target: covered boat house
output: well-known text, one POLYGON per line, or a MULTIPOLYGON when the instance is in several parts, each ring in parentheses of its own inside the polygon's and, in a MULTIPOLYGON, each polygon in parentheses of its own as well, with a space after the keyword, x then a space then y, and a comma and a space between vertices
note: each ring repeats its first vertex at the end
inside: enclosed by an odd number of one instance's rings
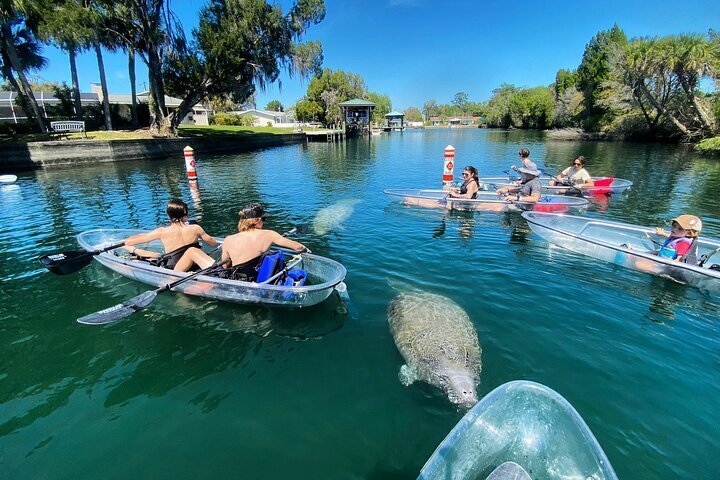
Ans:
POLYGON ((387 123, 385 130, 390 131, 394 130, 398 130, 402 131, 405 127, 404 122, 404 113, 393 111, 385 115, 387 123))
POLYGON ((344 119, 348 136, 357 135, 370 134, 370 122, 372 117, 372 113, 376 106, 376 104, 368 100, 360 99, 353 99, 337 104, 342 110, 344 119))

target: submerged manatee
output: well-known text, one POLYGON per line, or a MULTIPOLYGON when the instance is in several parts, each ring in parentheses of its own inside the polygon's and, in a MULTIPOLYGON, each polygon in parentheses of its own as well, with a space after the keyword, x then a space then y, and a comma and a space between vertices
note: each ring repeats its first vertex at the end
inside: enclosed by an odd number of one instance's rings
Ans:
POLYGON ((361 201, 357 199, 345 199, 339 201, 332 205, 324 208, 319 211, 313 221, 314 231, 319 235, 323 235, 334 230, 341 230, 343 227, 343 223, 353 212, 354 206, 361 201))
POLYGON ((476 385, 478 384, 481 370, 481 349, 476 331, 467 314, 461 307, 448 298, 434 294, 417 292, 399 294, 390 304, 387 311, 390 330, 397 347, 407 364, 400 368, 400 380, 406 386, 416 380, 424 381, 443 390, 451 402, 468 408, 477 403, 476 385))

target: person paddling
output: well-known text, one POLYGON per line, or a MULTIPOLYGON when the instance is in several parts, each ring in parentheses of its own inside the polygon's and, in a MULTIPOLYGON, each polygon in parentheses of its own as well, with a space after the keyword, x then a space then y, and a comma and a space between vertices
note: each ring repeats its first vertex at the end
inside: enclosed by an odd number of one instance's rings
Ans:
POLYGON ((594 186, 594 182, 585 168, 586 162, 584 156, 579 156, 573 161, 573 165, 565 169, 556 177, 549 182, 549 186, 562 185, 569 185, 577 188, 594 186))
POLYGON ((537 168, 534 162, 528 161, 525 166, 518 169, 521 174, 521 183, 517 186, 508 186, 497 190, 498 195, 506 195, 506 201, 510 202, 515 201, 534 203, 540 200, 542 186, 538 177, 542 174, 537 168), (515 193, 515 198, 509 195, 515 193))
POLYGON ((461 187, 452 187, 448 196, 452 198, 463 198, 472 199, 476 198, 479 187, 478 170, 472 166, 466 166, 463 171, 463 175, 464 181, 461 187))
MULTIPOLYGON (((248 281, 255 281, 264 256, 270 249, 272 245, 284 247, 300 252, 310 253, 309 249, 301 243, 286 238, 275 231, 263 229, 264 220, 267 215, 262 206, 256 203, 245 205, 239 212, 240 218, 238 225, 238 233, 229 236, 224 240, 222 250, 222 260, 231 259, 231 267, 226 267, 226 271, 220 275, 225 278, 248 281)), ((213 259, 207 256, 199 264, 202 268, 212 265, 213 259)))
POLYGON ((187 204, 178 199, 172 199, 167 206, 167 214, 170 220, 170 226, 156 228, 151 232, 134 235, 125 239, 123 248, 140 258, 149 260, 151 264, 177 271, 188 271, 195 265, 199 265, 204 268, 198 261, 203 261, 205 257, 210 258, 200 249, 199 238, 213 247, 219 244, 212 236, 207 234, 201 226, 187 224, 188 212, 187 204), (155 240, 160 240, 164 247, 166 254, 135 248, 134 245, 149 243, 155 240))

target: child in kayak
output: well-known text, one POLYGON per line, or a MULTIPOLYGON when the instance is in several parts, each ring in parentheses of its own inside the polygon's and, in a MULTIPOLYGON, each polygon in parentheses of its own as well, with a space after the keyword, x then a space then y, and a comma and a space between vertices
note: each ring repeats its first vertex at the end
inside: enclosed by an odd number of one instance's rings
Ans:
POLYGON ((520 150, 519 149, 518 154, 521 160, 521 165, 522 166, 518 167, 512 164, 511 169, 516 172, 519 172, 519 168, 528 168, 528 164, 534 164, 530 158, 530 152, 528 148, 524 148, 520 150))
POLYGON ((204 261, 204 257, 210 258, 200 249, 199 238, 213 247, 219 244, 212 236, 207 234, 201 226, 187 224, 188 212, 187 204, 178 199, 172 199, 167 206, 167 214, 170 220, 170 226, 160 227, 150 232, 131 236, 124 241, 124 248, 141 259, 149 259, 151 264, 178 271, 189 271, 195 264, 205 268, 200 262, 204 261), (160 240, 164 246, 165 254, 135 248, 134 245, 147 243, 156 240, 160 240))
POLYGON ((573 165, 564 170, 555 178, 549 182, 550 186, 559 185, 570 185, 577 188, 582 187, 594 187, 594 182, 585 168, 586 161, 583 156, 579 156, 573 161, 573 165))
POLYGON ((702 229, 702 223, 701 219, 693 215, 680 215, 672 220, 670 233, 659 227, 656 230, 656 234, 668 237, 657 253, 658 256, 669 259, 686 263, 693 265, 697 264, 697 239, 702 229))

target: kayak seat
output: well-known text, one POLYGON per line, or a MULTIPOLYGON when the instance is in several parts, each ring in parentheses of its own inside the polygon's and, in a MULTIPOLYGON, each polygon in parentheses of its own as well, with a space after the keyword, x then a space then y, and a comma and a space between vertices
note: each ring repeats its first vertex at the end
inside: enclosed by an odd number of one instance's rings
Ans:
MULTIPOLYGON (((262 283, 283 270, 285 268, 284 253, 271 251, 266 254, 265 255, 259 268, 256 280, 257 283, 262 283)), ((272 283, 276 284, 281 284, 285 279, 281 275, 277 280, 272 283)))
POLYGON ((569 210, 567 206, 560 204, 538 203, 533 206, 533 211, 547 213, 565 213, 569 210))

